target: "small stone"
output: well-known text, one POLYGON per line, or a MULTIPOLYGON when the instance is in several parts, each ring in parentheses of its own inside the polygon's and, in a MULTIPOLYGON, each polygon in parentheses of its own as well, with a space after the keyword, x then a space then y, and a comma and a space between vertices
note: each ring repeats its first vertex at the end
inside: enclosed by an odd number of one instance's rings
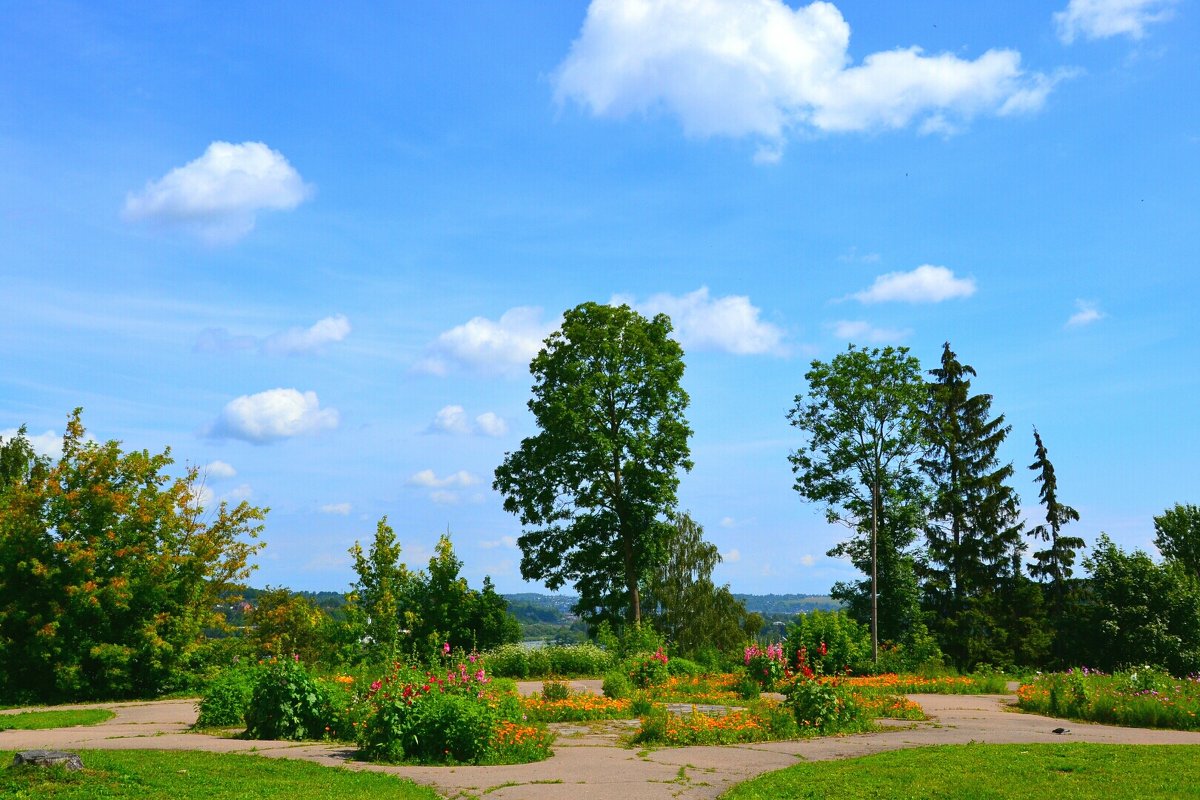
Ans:
POLYGON ((42 750, 30 750, 15 753, 11 766, 20 766, 25 765, 29 766, 46 767, 58 765, 69 771, 76 771, 84 769, 81 759, 78 754, 60 751, 42 750))

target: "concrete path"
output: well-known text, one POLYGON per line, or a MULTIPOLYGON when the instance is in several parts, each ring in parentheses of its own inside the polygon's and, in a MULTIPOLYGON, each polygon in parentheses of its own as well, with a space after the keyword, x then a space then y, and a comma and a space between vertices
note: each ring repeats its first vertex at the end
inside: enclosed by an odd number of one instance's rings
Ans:
MULTIPOLYGON (((1075 741, 1120 744, 1200 744, 1200 732, 1136 729, 1073 722, 1005 710, 1015 699, 1009 696, 910 695, 931 716, 930 722, 898 725, 893 729, 871 734, 735 746, 670 748, 641 752, 620 746, 618 739, 636 728, 634 720, 551 725, 558 735, 552 758, 535 764, 491 767, 393 767, 352 762, 353 748, 346 745, 237 740, 187 732, 197 713, 192 701, 165 701, 88 706, 114 709, 117 717, 101 725, 40 731, 0 731, 0 750, 51 749, 124 749, 197 750, 302 759, 329 765, 397 774, 428 785, 449 798, 487 795, 495 800, 574 800, 581 797, 603 800, 653 800, 713 798, 738 782, 806 760, 839 759, 904 748, 973 742, 998 743, 1057 743, 1075 741), (1071 731, 1063 736, 1051 732, 1061 726, 1071 731)), ((574 689, 595 691, 599 682, 575 682, 574 689)), ((538 690, 541 683, 520 684, 523 694, 538 690)))

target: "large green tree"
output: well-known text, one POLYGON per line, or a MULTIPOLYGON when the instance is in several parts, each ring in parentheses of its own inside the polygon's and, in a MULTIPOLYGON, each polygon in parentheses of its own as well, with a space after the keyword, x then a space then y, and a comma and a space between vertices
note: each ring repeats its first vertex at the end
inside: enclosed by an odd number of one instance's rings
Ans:
MULTIPOLYGON (((788 413, 791 424, 806 433, 806 441, 790 457, 795 478, 794 488, 804 499, 824 504, 829 522, 842 521, 860 534, 869 533, 870 595, 873 657, 877 659, 879 635, 879 567, 880 525, 885 500, 917 505, 920 492, 915 460, 923 443, 921 407, 926 395, 918 360, 905 348, 861 349, 853 345, 827 363, 815 360, 806 374, 808 393, 795 396, 795 407, 788 413)), ((906 545, 903 539, 915 536, 915 531, 895 530, 889 547, 898 550, 906 545)), ((908 512, 891 514, 895 522, 910 518, 908 512)))
POLYGON ((1200 506, 1189 504, 1178 504, 1165 511, 1161 515, 1154 517, 1155 537, 1155 544, 1165 559, 1177 562, 1195 577, 1200 578, 1200 506))
POLYGON ((663 557, 663 544, 670 535, 680 469, 690 470, 688 439, 691 431, 684 415, 689 397, 680 384, 684 369, 682 348, 671 338, 672 326, 665 314, 647 319, 625 305, 613 306, 588 302, 566 312, 560 329, 550 336, 530 367, 534 380, 529 408, 540 431, 507 455, 495 473, 494 488, 504 496, 504 509, 519 516, 525 530, 519 539, 522 577, 542 581, 552 590, 572 581, 581 598, 576 610, 594 624, 605 618, 618 623, 622 608, 631 624, 641 623, 640 583, 663 557))
POLYGON ((350 550, 357 578, 351 588, 347 610, 350 623, 359 630, 366 649, 366 659, 373 661, 392 661, 400 654, 403 632, 411 634, 418 622, 417 599, 419 579, 400 559, 402 548, 385 516, 378 522, 373 542, 365 552, 357 540, 350 550))
POLYGON ((747 611, 744 604, 732 595, 728 586, 717 587, 712 581, 712 572, 721 559, 718 548, 704 539, 703 529, 687 512, 677 516, 672 534, 666 545, 666 558, 651 574, 646 585, 644 609, 653 620, 655 628, 664 635, 679 654, 689 656, 708 648, 727 653, 758 633, 763 623, 762 616, 747 611))
POLYGON ((244 503, 203 508, 199 474, 193 469, 173 479, 166 472, 172 463, 169 452, 123 451, 119 442, 88 441, 78 408, 68 420, 61 456, 56 462, 34 456, 23 433, 0 445, 0 699, 53 700, 144 695, 189 687, 206 667, 212 645, 204 630, 222 626, 217 607, 248 574, 265 510, 244 503))
POLYGON ((1013 466, 1000 462, 998 451, 1011 429, 1002 416, 991 416, 992 395, 971 393, 971 378, 977 374, 971 366, 962 364, 946 342, 939 367, 928 371, 932 377, 925 406, 924 433, 928 447, 919 462, 932 490, 925 532, 926 550, 921 569, 926 609, 941 648, 962 668, 970 667, 972 659, 991 651, 990 640, 1003 638, 993 612, 1000 610, 994 598, 1013 571, 1014 553, 1023 545, 1018 496, 1006 482, 1013 476, 1013 466))

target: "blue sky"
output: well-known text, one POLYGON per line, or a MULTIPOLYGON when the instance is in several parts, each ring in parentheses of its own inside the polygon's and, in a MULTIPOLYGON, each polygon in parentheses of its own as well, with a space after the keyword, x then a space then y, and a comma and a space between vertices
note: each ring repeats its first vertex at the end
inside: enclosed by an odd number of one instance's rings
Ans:
POLYGON ((811 358, 828 359, 848 345, 905 344, 930 368, 948 339, 1014 428, 1004 452, 1030 519, 1037 515, 1031 427, 1039 427, 1058 472, 1060 497, 1083 515, 1075 530, 1090 542, 1103 530, 1125 547, 1151 548, 1153 516, 1175 502, 1196 502, 1200 239, 1200 25, 1194 0, 1065 0, 997 4, 844 2, 797 7, 776 0, 378 5, 373 4, 4 3, 0 40, 0 433, 24 424, 48 451, 76 405, 93 435, 207 467, 211 496, 271 506, 256 584, 343 590, 353 578, 347 549, 388 514, 411 565, 422 565, 447 526, 473 585, 487 572, 502 591, 520 591, 518 525, 490 487, 493 468, 532 431, 527 362, 564 308, 616 298, 673 316, 686 356, 694 470, 682 478, 679 497, 726 556, 715 577, 742 592, 823 592, 855 571, 824 553, 844 534, 794 494, 787 456, 799 440, 785 420, 811 358))

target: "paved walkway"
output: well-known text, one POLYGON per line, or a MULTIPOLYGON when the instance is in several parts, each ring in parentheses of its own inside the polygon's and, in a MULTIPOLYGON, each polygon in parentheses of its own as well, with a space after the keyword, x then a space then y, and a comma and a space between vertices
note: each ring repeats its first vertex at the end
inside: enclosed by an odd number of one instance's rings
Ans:
MULTIPOLYGON (((904 748, 972 742, 997 743, 1033 743, 1075 741, 1120 744, 1200 744, 1200 732, 1136 729, 1073 722, 1005 710, 1015 700, 1010 696, 910 695, 931 716, 931 721, 870 734, 735 746, 670 748, 641 752, 619 746, 617 738, 637 725, 629 721, 552 725, 559 735, 551 759, 533 764, 490 767, 395 767, 352 762, 353 748, 343 745, 240 740, 187 732, 197 713, 191 700, 90 705, 114 710, 117 717, 101 725, 39 731, 0 731, 0 750, 49 749, 141 749, 255 753, 263 756, 302 759, 330 765, 395 773, 432 786, 447 798, 487 795, 494 800, 551 800, 583 798, 606 800, 652 800, 713 798, 738 782, 806 760, 839 759, 904 748), (1062 726, 1071 732, 1058 736, 1051 731, 1062 726)), ((575 688, 596 691, 599 682, 575 682, 575 688)), ((539 682, 520 685, 525 694, 540 688, 539 682)))

